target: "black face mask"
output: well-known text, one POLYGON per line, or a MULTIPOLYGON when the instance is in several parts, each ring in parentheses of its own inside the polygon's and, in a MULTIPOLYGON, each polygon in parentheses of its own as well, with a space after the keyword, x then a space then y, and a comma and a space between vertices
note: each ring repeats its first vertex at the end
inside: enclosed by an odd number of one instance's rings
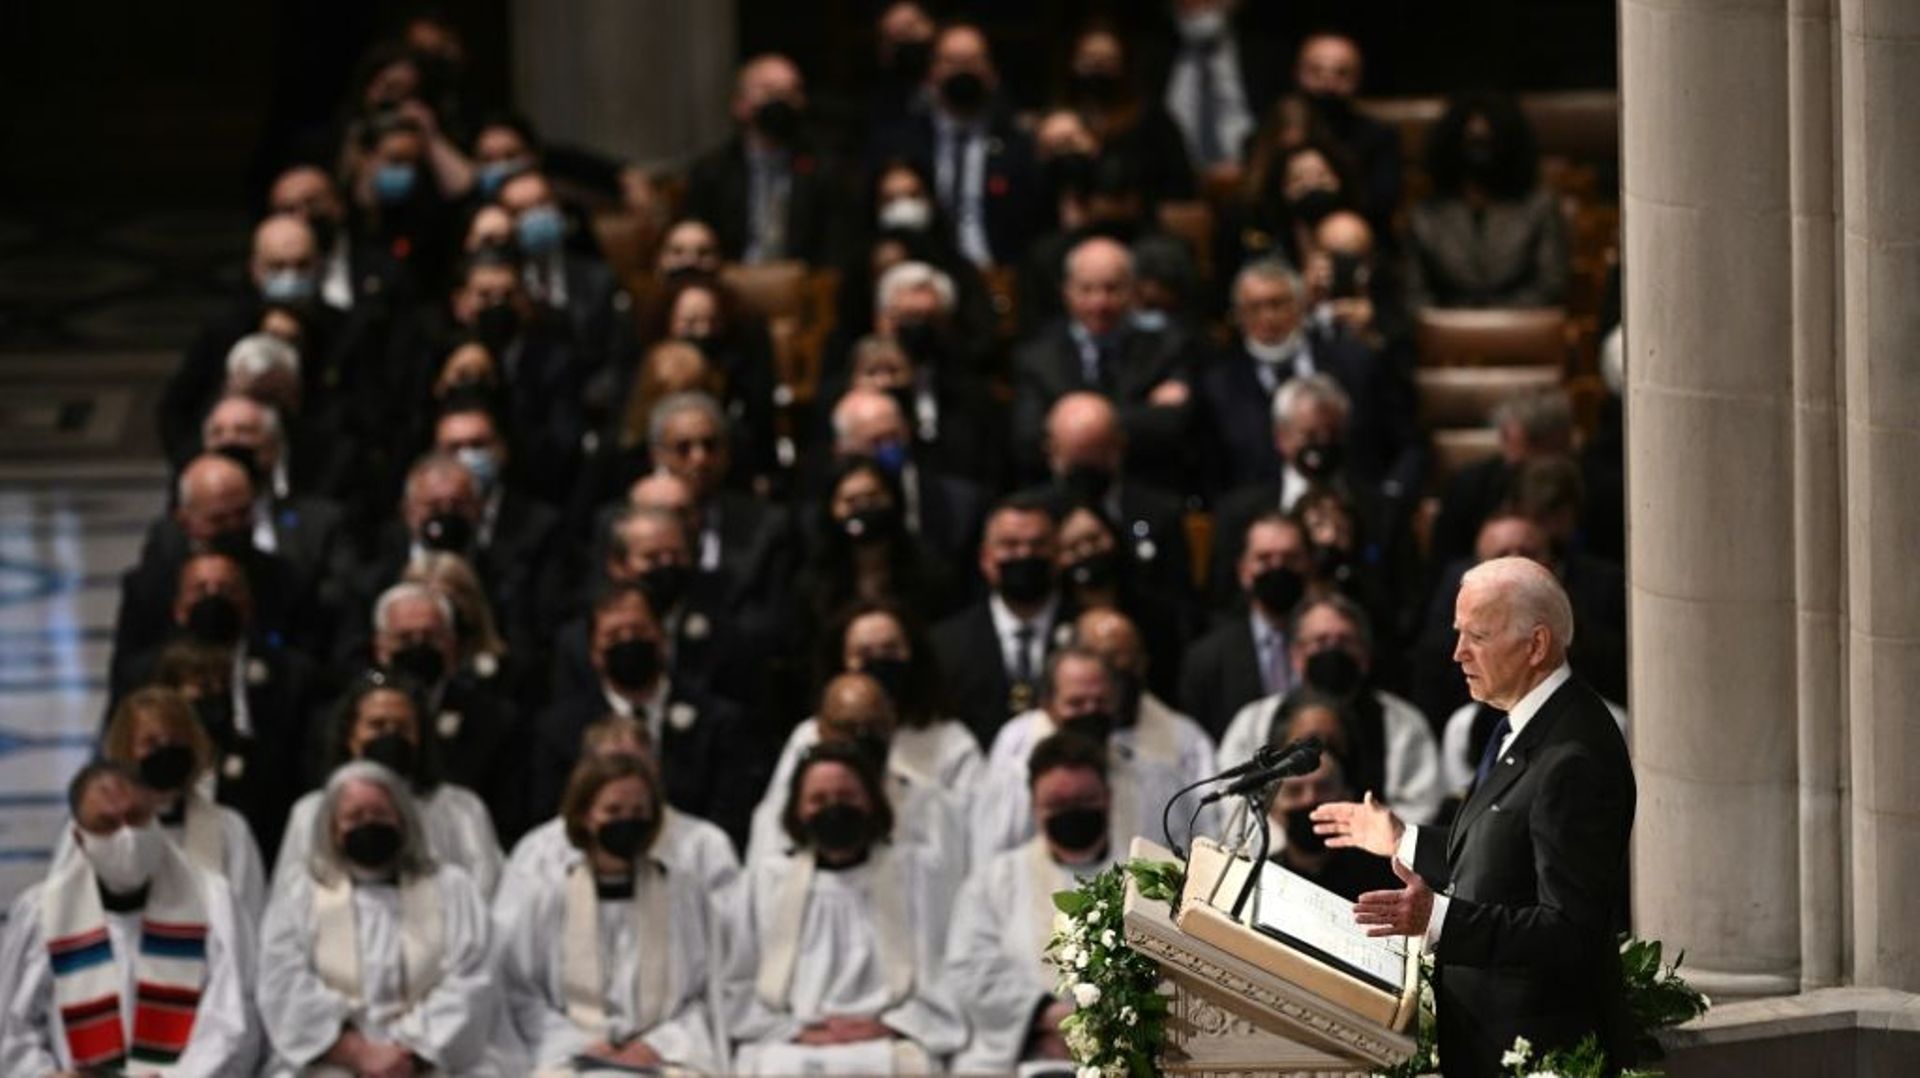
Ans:
POLYGON ((446 672, 446 663, 443 655, 439 649, 427 643, 413 643, 397 650, 391 655, 388 665, 391 669, 422 686, 432 686, 438 684, 446 672))
POLYGON ((1287 848, 1310 857, 1326 852, 1326 836, 1315 833, 1311 813, 1316 806, 1307 806, 1286 811, 1284 817, 1287 848))
POLYGON ((473 326, 476 337, 498 356, 518 335, 521 327, 519 314, 508 304, 500 303, 484 307, 475 315, 473 326))
POLYGON ((851 803, 837 802, 821 808, 804 821, 804 830, 812 846, 817 850, 839 853, 849 853, 861 849, 869 838, 870 818, 866 810, 851 803))
POLYGON ((229 690, 223 688, 219 691, 207 693, 194 701, 194 709, 201 723, 216 743, 224 745, 231 741, 235 732, 233 722, 233 702, 229 690))
POLYGON ((1336 442, 1315 442, 1305 446, 1296 453, 1292 462, 1301 475, 1311 482, 1326 482, 1339 474, 1344 463, 1342 446, 1336 442))
POLYGON ((799 136, 802 120, 802 113, 793 103, 785 99, 776 99, 764 102, 756 108, 752 120, 754 128, 763 136, 778 146, 791 147, 799 136))
POLYGON ((897 708, 901 705, 909 681, 911 664, 908 660, 889 658, 867 658, 862 661, 861 672, 872 678, 881 685, 897 708))
POLYGON ((1004 599, 1012 603, 1027 604, 1042 602, 1053 589, 1053 563, 1044 557, 1031 556, 1003 560, 998 563, 999 591, 1004 599))
POLYGON ((1298 197, 1287 200, 1287 208, 1291 217, 1314 228, 1328 216, 1341 208, 1341 198, 1337 192, 1324 188, 1315 188, 1298 197))
POLYGON ((900 528, 900 514, 892 505, 860 509, 840 521, 840 533, 850 542, 856 544, 883 543, 893 538, 900 528))
POLYGON ((641 691, 652 685, 659 675, 661 663, 658 645, 652 640, 634 638, 610 645, 603 654, 603 665, 607 675, 618 687, 633 692, 641 691))
POLYGON ((316 250, 324 255, 331 252, 340 230, 338 222, 330 216, 323 214, 307 214, 306 219, 314 238, 316 250))
POLYGON ((1124 94, 1125 84, 1121 76, 1110 72, 1100 71, 1073 75, 1071 79, 1071 92, 1078 100, 1100 106, 1109 106, 1120 100, 1124 94))
POLYGON ((1075 499, 1086 504, 1099 505, 1106 496, 1114 481, 1114 474, 1106 469, 1089 465, 1077 464, 1069 467, 1060 477, 1060 483, 1075 499))
MULTIPOLYGON (((930 321, 911 321, 897 324, 894 328, 895 339, 902 351, 917 365, 927 365, 934 361, 940 348, 939 331, 930 321)), ((910 410, 904 414, 912 415, 910 410)))
POLYGON ((1481 138, 1469 138, 1461 145, 1460 154, 1461 164, 1468 178, 1483 184, 1493 174, 1496 161, 1494 146, 1489 140, 1481 138))
POLYGON ((195 761, 192 749, 185 744, 172 744, 162 746, 141 757, 138 763, 138 771, 141 783, 153 790, 169 792, 183 788, 192 774, 195 761))
POLYGON ((930 41, 896 41, 891 48, 891 59, 886 68, 898 82, 911 84, 918 83, 924 80, 932 57, 932 46, 930 41))
POLYGON ((1252 583, 1252 596, 1276 616, 1284 616, 1298 603, 1305 591, 1305 581, 1297 572, 1283 566, 1267 569, 1256 576, 1252 583))
POLYGON ((649 606, 657 617, 665 617, 678 606, 684 597, 693 578, 693 571, 690 566, 678 564, 659 565, 640 574, 637 583, 648 599, 649 606))
POLYGON ((1108 550, 1089 555, 1069 565, 1065 571, 1067 579, 1077 591, 1093 590, 1104 591, 1117 586, 1121 574, 1122 560, 1116 551, 1108 550))
POLYGON ((1357 659, 1343 648, 1328 648, 1309 656, 1305 666, 1305 679, 1310 686, 1327 695, 1340 699, 1349 698, 1358 690, 1364 678, 1364 673, 1357 659))
POLYGON ((391 864, 400 850, 401 832, 395 825, 379 821, 372 821, 360 824, 347 831, 342 840, 342 852, 349 861, 362 869, 375 870, 384 868, 391 864))
POLYGON ((257 489, 264 476, 264 472, 256 449, 251 446, 235 444, 227 444, 213 447, 212 451, 237 463, 246 471, 250 480, 257 489))
POLYGON ((849 742, 855 752, 861 756, 878 773, 885 773, 890 754, 890 743, 887 737, 870 731, 862 731, 853 736, 849 742))
POLYGON ((1083 195, 1092 188, 1097 161, 1091 154, 1075 151, 1056 155, 1044 164, 1044 176, 1049 188, 1056 197, 1066 194, 1083 195))
POLYGON ((215 593, 201 596, 192 603, 187 612, 186 627, 190 635, 200 642, 223 647, 230 646, 239 640, 243 627, 240 606, 227 595, 215 593))
POLYGON ((1344 131, 1350 124, 1353 118, 1354 112, 1351 100, 1342 95, 1324 92, 1307 94, 1310 106, 1328 126, 1336 131, 1344 131))
POLYGON ((252 533, 250 527, 241 527, 219 532, 202 544, 208 551, 224 555, 237 561, 243 561, 253 552, 252 533))
POLYGON ((949 109, 956 113, 967 115, 975 114, 985 105, 989 91, 985 81, 979 74, 969 71, 962 71, 946 76, 939 85, 940 96, 949 109))
POLYGON ((360 759, 380 764, 399 775, 406 777, 412 777, 416 756, 416 749, 412 741, 399 734, 389 733, 373 738, 362 745, 360 759))
POLYGON ((1107 813, 1102 809, 1088 807, 1063 810, 1049 815, 1044 823, 1044 830, 1049 840, 1063 849, 1077 852, 1097 847, 1108 832, 1107 813))
POLYGON ((1114 725, 1112 716, 1104 711, 1095 711, 1078 715, 1062 720, 1060 724, 1061 731, 1075 734, 1098 743, 1104 743, 1110 735, 1114 725))
POLYGON ((463 514, 452 512, 444 512, 433 515, 421 526, 420 543, 428 549, 465 555, 471 548, 475 538, 473 522, 463 514))
POLYGON ((632 861, 649 846, 653 835, 653 821, 648 817, 640 816, 611 820, 601 825, 594 833, 594 841, 601 850, 621 860, 632 861))

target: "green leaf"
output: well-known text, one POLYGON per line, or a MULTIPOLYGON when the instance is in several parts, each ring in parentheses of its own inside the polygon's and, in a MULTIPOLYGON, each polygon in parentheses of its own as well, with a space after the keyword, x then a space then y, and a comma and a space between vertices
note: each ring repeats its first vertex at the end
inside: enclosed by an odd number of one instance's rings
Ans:
POLYGON ((1090 908, 1095 900, 1080 890, 1067 890, 1054 893, 1053 900, 1056 909, 1070 917, 1077 917, 1090 908))

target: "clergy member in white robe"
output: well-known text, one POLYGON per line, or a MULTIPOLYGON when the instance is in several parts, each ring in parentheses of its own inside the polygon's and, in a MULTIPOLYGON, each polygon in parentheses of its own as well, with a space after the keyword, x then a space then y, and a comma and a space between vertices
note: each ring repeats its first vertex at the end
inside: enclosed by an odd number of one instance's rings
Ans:
POLYGON ((417 1074, 486 1075, 506 1073, 488 1051, 500 1010, 484 900, 469 875, 458 866, 435 861, 426 850, 420 814, 404 779, 376 762, 358 761, 339 768, 325 786, 307 846, 312 852, 302 873, 276 884, 261 930, 259 1009, 274 1054, 269 1074, 336 1077, 375 1072, 411 1057, 417 1074))
MULTIPOLYGON (((836 676, 823 688, 818 720, 808 720, 815 725, 814 745, 823 740, 853 745, 886 765, 886 793, 895 818, 893 839, 896 845, 915 844, 926 847, 954 886, 965 877, 968 843, 966 802, 931 779, 895 762, 891 745, 900 732, 890 696, 878 680, 860 672, 836 676)), ((782 814, 791 792, 793 770, 790 766, 783 777, 777 773, 752 816, 747 862, 786 855, 793 843, 782 828, 782 814)))
POLYGON ((508 882, 527 893, 510 903, 515 919, 498 925, 501 973, 515 1027, 536 1071, 542 1075, 595 1074, 613 1067, 681 1067, 710 1073, 724 1069, 709 979, 717 954, 708 905, 697 881, 679 875, 654 856, 663 808, 657 777, 641 758, 616 756, 584 756, 569 780, 561 808, 571 854, 545 877, 508 882))
POLYGON ((103 762, 84 767, 69 788, 74 849, 52 865, 46 880, 27 889, 12 905, 0 942, 0 1075, 37 1075, 89 1071, 165 1076, 249 1074, 258 1062, 259 1034, 252 1003, 253 937, 223 878, 198 867, 157 829, 149 800, 132 772, 120 763, 103 762))
MULTIPOLYGON (((234 904, 251 929, 257 925, 266 903, 266 878, 258 845, 244 816, 214 800, 214 745, 186 699, 173 690, 155 687, 138 690, 124 699, 116 709, 103 740, 102 756, 132 768, 155 810, 160 830, 186 853, 192 864, 222 876, 233 891, 234 904)), ((72 845, 71 833, 63 832, 54 859, 60 860, 72 845)))
MULTIPOLYGON (((739 877, 740 860, 725 832, 711 822, 662 805, 660 833, 650 854, 681 879, 690 881, 702 894, 717 897, 739 877)), ((518 903, 540 882, 561 872, 575 848, 567 833, 565 816, 558 816, 530 830, 517 842, 507 860, 492 905, 496 927, 515 920, 518 903)), ((631 716, 610 715, 589 725, 582 735, 581 758, 626 756, 644 761, 650 769, 658 771, 647 724, 631 716)))
MULTIPOLYGON (((409 779, 422 821, 426 856, 463 868, 485 896, 491 896, 498 884, 503 858, 491 817, 484 803, 470 790, 439 780, 430 758, 422 751, 418 701, 379 672, 369 672, 351 690, 334 718, 336 725, 331 742, 335 761, 372 760, 409 779)), ((272 882, 275 889, 305 873, 313 852, 310 845, 322 795, 315 790, 294 803, 275 863, 272 882)))
MULTIPOLYGON (((864 673, 880 682, 892 701, 898 722, 888 761, 895 767, 967 799, 983 771, 984 758, 980 744, 970 730, 957 719, 938 713, 937 664, 931 644, 917 622, 890 600, 857 600, 836 620, 830 631, 830 654, 838 658, 841 671, 864 673)), ((810 718, 795 728, 778 760, 773 785, 783 791, 796 759, 819 738, 816 722, 810 718)))
POLYGON ((1057 651, 1049 660, 1042 686, 1041 707, 1022 713, 1002 726, 988 755, 987 772, 975 795, 970 824, 973 864, 982 864, 999 852, 1023 845, 1036 834, 1027 788, 1028 758, 1037 744, 1063 729, 1072 729, 1105 746, 1112 801, 1109 823, 1114 848, 1126 850, 1137 835, 1168 844, 1161 822, 1164 804, 1185 784, 1176 765, 1147 756, 1139 748, 1141 734, 1137 724, 1126 731, 1113 727, 1117 690, 1111 669, 1096 652, 1077 644, 1057 651))
MULTIPOLYGON (((1357 785, 1371 787, 1365 776, 1378 775, 1377 797, 1409 823, 1432 823, 1445 796, 1438 746, 1425 715, 1403 698, 1368 686, 1372 641, 1364 610, 1338 594, 1306 601, 1293 613, 1287 635, 1296 682, 1345 704, 1344 713, 1353 725, 1349 732, 1351 772, 1348 777, 1357 785)), ((1284 698, 1270 695, 1242 706, 1223 734, 1218 762, 1223 769, 1243 764, 1272 740, 1284 698)))
POLYGON ((959 893, 946 953, 950 982, 967 1015, 972 1035, 966 1048, 954 1059, 957 1073, 1008 1073, 1024 1062, 1069 1059, 1057 1027, 1073 1005, 1055 996, 1056 971, 1044 956, 1056 916, 1053 895, 1109 868, 1116 857, 1106 818, 1111 802, 1103 752, 1095 743, 1071 733, 1046 738, 1033 752, 1029 762, 1032 814, 1040 823, 1040 833, 1021 846, 1000 853, 974 871, 959 893))
POLYGON ((723 936, 726 948, 723 1020, 735 1045, 734 1071, 746 1074, 930 1074, 966 1041, 966 1024, 946 982, 943 958, 952 891, 922 845, 893 845, 886 840, 892 821, 880 775, 868 756, 847 744, 822 743, 800 761, 785 817, 794 854, 750 863, 727 902, 723 936))

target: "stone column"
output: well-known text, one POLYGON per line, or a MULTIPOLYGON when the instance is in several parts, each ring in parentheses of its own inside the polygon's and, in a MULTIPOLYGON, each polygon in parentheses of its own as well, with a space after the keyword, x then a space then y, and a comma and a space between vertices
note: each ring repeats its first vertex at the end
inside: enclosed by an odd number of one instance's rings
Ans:
POLYGON ((581 145, 645 166, 680 166, 704 147, 725 137, 729 130, 727 107, 736 63, 736 2, 727 0, 515 0, 511 9, 515 92, 518 103, 548 139, 581 145))
POLYGON ((1850 625, 1853 978, 1858 985, 1920 991, 1920 920, 1913 916, 1920 887, 1920 573, 1920 334, 1920 202, 1913 185, 1920 172, 1920 128, 1913 109, 1920 98, 1920 7, 1907 0, 1848 0, 1840 4, 1840 84, 1844 203, 1846 446, 1850 625))
POLYGON ((1787 0, 1622 0, 1621 15, 1626 313, 1632 742, 1639 786, 1633 865, 1635 931, 1686 949, 1689 978, 1715 999, 1789 993, 1799 988, 1792 363, 1792 289, 1788 167, 1787 0))
POLYGON ((1846 724, 1844 479, 1840 428, 1837 224, 1838 119, 1833 0, 1792 0, 1788 26, 1790 183, 1792 215, 1794 508, 1797 641, 1801 981, 1804 991, 1835 986, 1847 976, 1842 928, 1846 917, 1846 826, 1842 806, 1846 724))

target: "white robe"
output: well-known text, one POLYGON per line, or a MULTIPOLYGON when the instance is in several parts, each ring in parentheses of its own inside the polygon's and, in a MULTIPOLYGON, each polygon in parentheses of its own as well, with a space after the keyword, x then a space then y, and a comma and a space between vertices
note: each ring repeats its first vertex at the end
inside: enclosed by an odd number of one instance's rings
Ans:
MULTIPOLYGON (((717 935, 705 896, 697 879, 676 875, 669 865, 671 927, 666 931, 670 955, 641 954, 649 942, 637 933, 633 900, 599 902, 596 931, 601 958, 602 998, 608 1024, 606 1035, 618 1043, 638 1036, 668 1063, 708 1072, 722 1071, 724 1058, 714 1020, 715 993, 709 979, 718 962, 717 935), (642 960, 668 962, 668 1002, 661 1012, 666 1016, 650 1029, 637 1028, 636 1017, 640 1012, 638 963, 642 960)), ((512 1020, 535 1068, 562 1068, 604 1035, 577 1026, 568 1016, 563 977, 568 871, 583 855, 571 850, 554 872, 535 879, 510 875, 503 880, 499 902, 511 888, 525 892, 509 905, 517 912, 512 923, 496 923, 499 966, 512 1020)))
MULTIPOLYGON (((1414 705, 1386 691, 1374 692, 1382 710, 1386 746, 1384 787, 1374 793, 1408 823, 1427 824, 1433 821, 1445 796, 1438 747, 1427 719, 1414 705)), ((1283 698, 1270 695, 1248 703, 1237 712, 1222 737, 1218 759, 1221 768, 1231 768, 1252 759, 1260 747, 1266 745, 1283 698)))
MULTIPOLYGON (((255 938, 251 923, 238 912, 230 887, 215 874, 194 868, 203 886, 207 923, 207 975, 186 1051, 172 1068, 175 1073, 217 1075, 254 1073, 261 1047, 253 1000, 255 938)), ((0 1075, 44 1075, 72 1069, 64 1028, 54 1003, 54 977, 46 949, 41 912, 44 884, 35 884, 11 905, 0 943, 0 1075)), ((114 959, 122 976, 120 1011, 127 1045, 132 1045, 137 970, 133 960, 141 937, 141 912, 105 913, 114 959)))
MULTIPOLYGON (((666 807, 661 832, 652 853, 672 874, 687 880, 704 895, 717 897, 739 877, 740 863, 726 834, 709 821, 666 807)), ((544 881, 560 878, 575 851, 566 835, 564 818, 556 817, 527 832, 515 846, 506 863, 492 904, 496 927, 503 927, 517 918, 517 904, 544 881)))
POLYGON ((442 944, 430 986, 413 1007, 407 1007, 402 964, 402 890, 390 884, 355 884, 351 890, 362 999, 359 1007, 324 982, 315 966, 314 884, 308 873, 277 882, 262 925, 259 992, 261 1015, 275 1056, 270 1074, 330 1073, 325 1064, 315 1065, 349 1024, 371 1040, 401 1044, 441 1072, 465 1075, 493 1075, 487 1051, 501 1004, 490 953, 489 926, 482 897, 467 873, 458 866, 443 864, 433 870, 431 884, 439 889, 442 944))
POLYGON ((947 949, 947 966, 953 990, 962 1003, 972 1032, 967 1047, 955 1058, 953 1070, 960 1073, 1007 1073, 1022 1061, 1021 1053, 1040 1005, 1053 999, 1057 972, 1043 955, 1055 918, 1054 893, 1076 887, 1078 880, 1098 874, 1112 865, 1110 858, 1082 866, 1066 866, 1054 860, 1040 837, 1001 853, 975 870, 959 893, 947 949))
POLYGON ((798 947, 785 1007, 770 1007, 757 994, 762 949, 776 931, 777 901, 783 879, 801 863, 797 857, 750 862, 727 900, 723 926, 725 1023, 736 1045, 735 1072, 762 1074, 769 1048, 789 1044, 806 1026, 830 1015, 871 1016, 937 1059, 958 1050, 966 1040, 966 1022, 948 987, 943 960, 952 891, 924 848, 904 845, 878 848, 865 864, 840 871, 815 870, 794 946, 798 947), (913 942, 913 984, 905 999, 890 998, 877 925, 873 890, 882 849, 895 859, 905 893, 906 929, 913 942))
MULTIPOLYGON (((444 782, 417 800, 424 828, 426 849, 433 859, 463 868, 484 896, 490 897, 498 885, 503 859, 490 814, 482 801, 470 790, 444 782)), ((273 889, 279 890, 291 880, 307 877, 314 822, 323 794, 316 790, 302 797, 292 808, 277 856, 272 878, 273 889)))
MULTIPOLYGON (((947 790, 963 795, 969 794, 982 773, 984 759, 977 741, 964 725, 952 719, 937 719, 922 727, 901 726, 896 730, 890 743, 889 764, 947 790)), ((796 726, 781 750, 769 789, 781 791, 782 801, 795 766, 804 752, 819 741, 818 718, 809 717, 796 726)))
MULTIPOLYGON (((962 797, 889 759, 886 792, 894 818, 893 842, 897 845, 914 844, 926 848, 949 883, 956 886, 965 876, 969 844, 967 803, 962 797)), ((790 766, 784 779, 776 777, 753 812, 747 850, 747 863, 786 856, 793 844, 780 822, 794 771, 790 766)), ((804 747, 795 754, 796 763, 804 747)))
MULTIPOLYGON (((262 858, 250 827, 243 816, 227 806, 209 802, 208 806, 216 812, 222 841, 221 864, 217 870, 230 887, 236 911, 246 922, 250 931, 256 930, 267 901, 267 890, 262 858)), ((56 864, 77 851, 70 829, 62 829, 51 863, 56 864)), ((175 825, 162 825, 162 832, 193 861, 192 852, 186 849, 184 823, 175 825)), ((194 861, 198 867, 213 870, 216 866, 202 865, 194 861)))
MULTIPOLYGON (((1028 761, 1035 746, 1058 729, 1051 718, 1041 709, 1032 709, 1011 719, 999 729, 988 757, 987 771, 975 795, 970 824, 972 843, 971 864, 982 865, 999 852, 1020 846, 1036 834, 1031 807, 1028 761)), ((1177 761, 1142 751, 1138 726, 1114 730, 1108 741, 1108 779, 1111 792, 1110 849, 1127 850, 1135 836, 1145 836, 1165 845, 1169 842, 1160 822, 1164 805, 1185 783, 1181 766, 1201 767, 1201 754, 1191 741, 1186 741, 1177 761), (1193 763, 1181 763, 1189 756, 1196 758, 1193 763)), ((1191 813, 1184 798, 1175 814, 1191 813)), ((1183 837, 1184 816, 1172 825, 1183 837)), ((1192 732, 1204 741, 1206 735, 1195 726, 1192 732)))

